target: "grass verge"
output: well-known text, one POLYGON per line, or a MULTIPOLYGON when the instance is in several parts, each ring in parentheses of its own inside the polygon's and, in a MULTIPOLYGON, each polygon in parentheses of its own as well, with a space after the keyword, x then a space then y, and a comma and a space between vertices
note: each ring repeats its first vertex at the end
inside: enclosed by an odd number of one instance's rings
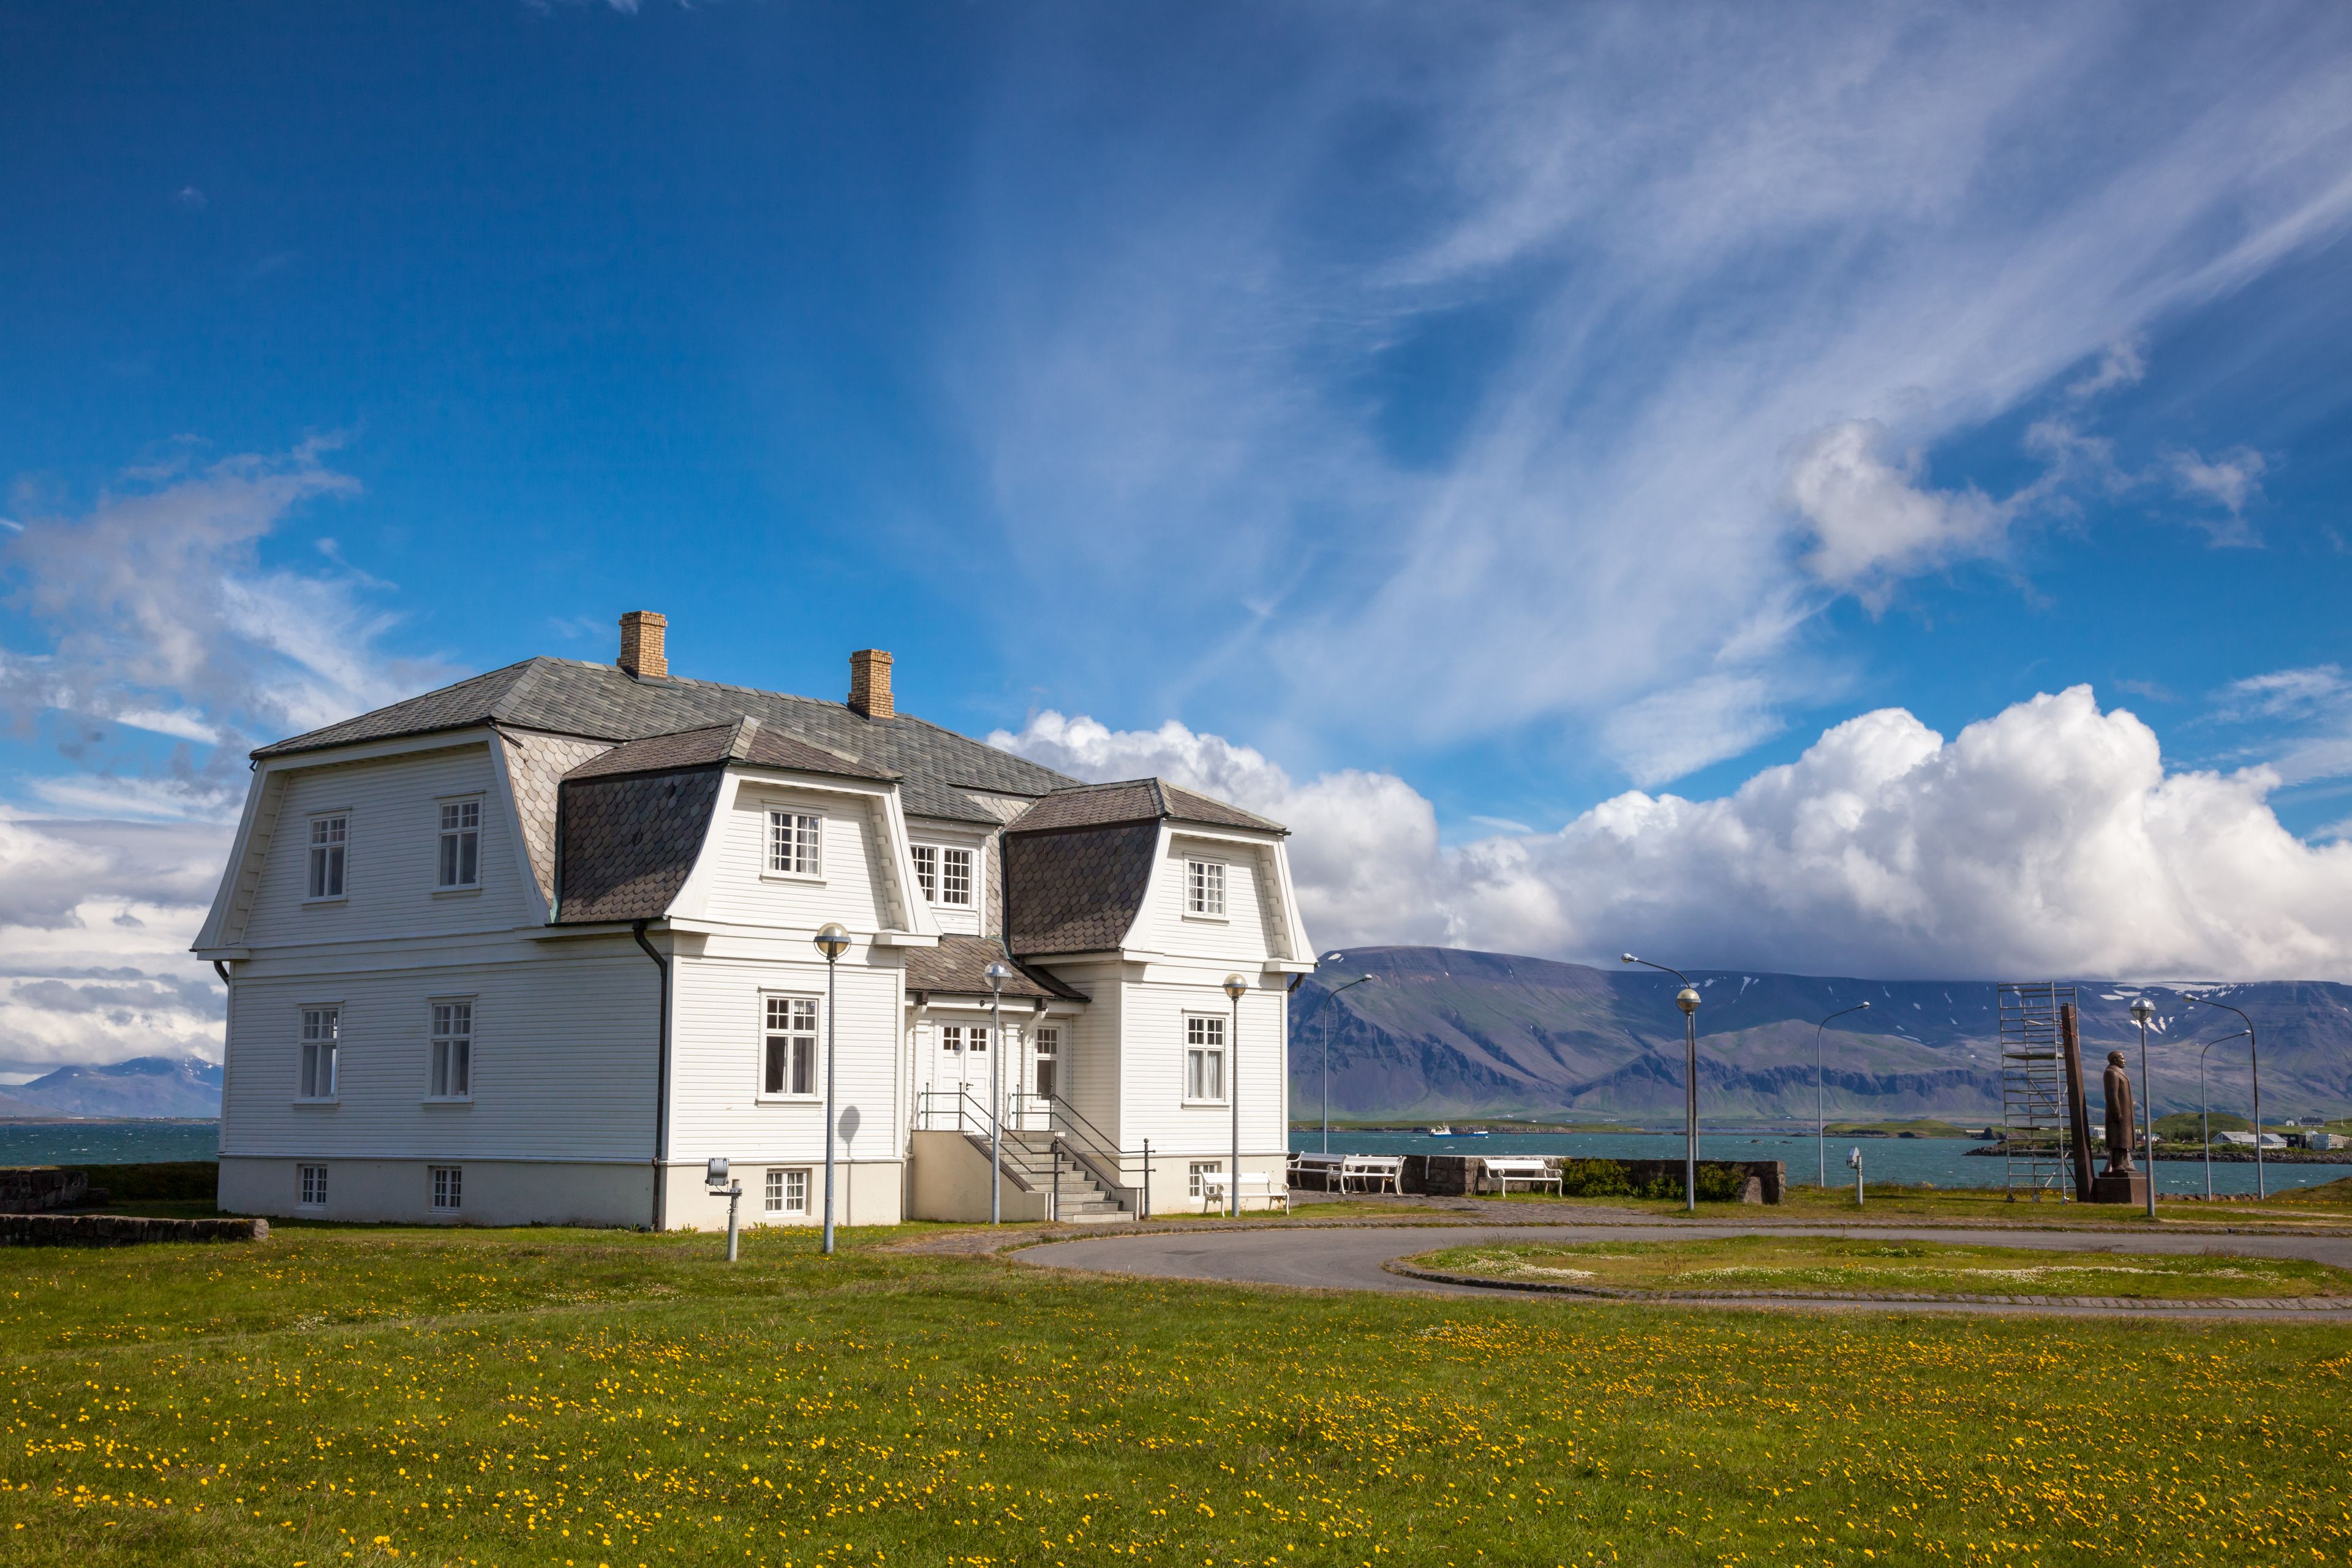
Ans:
POLYGON ((1808 1236, 1752 1236, 1689 1241, 1491 1244, 1434 1250, 1410 1261, 1443 1272, 1639 1290, 1919 1292, 1941 1295, 2091 1296, 2158 1300, 2352 1297, 2352 1272, 2303 1260, 2004 1247, 1808 1236))
POLYGON ((2352 1458, 2352 1330, 2328 1325, 1840 1319, 1496 1300, 1284 1293, 1034 1270, 1004 1260, 895 1255, 856 1229, 828 1261, 805 1233, 751 1232, 732 1268, 712 1237, 573 1232, 287 1228, 259 1246, 0 1252, 6 1429, 0 1431, 0 1555, 21 1568, 114 1564, 966 1564, 2038 1563, 2343 1560, 2352 1546, 2344 1470, 2352 1458))

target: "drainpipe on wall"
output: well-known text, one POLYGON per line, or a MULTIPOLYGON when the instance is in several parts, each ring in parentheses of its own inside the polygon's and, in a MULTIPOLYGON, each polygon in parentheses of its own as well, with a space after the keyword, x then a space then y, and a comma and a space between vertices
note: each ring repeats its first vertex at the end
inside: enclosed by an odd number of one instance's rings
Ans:
POLYGON ((670 963, 647 940, 648 921, 641 919, 633 921, 633 935, 637 944, 656 965, 660 973, 659 994, 656 1112, 653 1161, 652 1230, 659 1233, 665 1222, 665 1177, 667 1152, 669 1031, 668 1007, 670 977, 670 963))

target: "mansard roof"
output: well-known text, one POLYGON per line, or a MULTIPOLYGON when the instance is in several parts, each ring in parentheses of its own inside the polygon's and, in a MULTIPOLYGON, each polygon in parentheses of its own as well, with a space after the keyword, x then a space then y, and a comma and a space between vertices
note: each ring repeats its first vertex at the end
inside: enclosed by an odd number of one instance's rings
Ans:
POLYGON ((1138 780, 1087 784, 1066 784, 1050 793, 1007 826, 1009 834, 1045 833, 1164 819, 1283 835, 1288 830, 1277 823, 1152 776, 1138 780))
POLYGON ((1036 798, 1076 784, 1066 775, 905 713, 884 719, 867 718, 839 703, 714 682, 635 676, 612 666, 541 656, 256 750, 254 758, 266 759, 355 743, 493 725, 608 742, 646 741, 757 719, 761 731, 833 754, 835 773, 844 760, 859 771, 851 776, 898 779, 908 815, 996 826, 1003 817, 973 794, 1036 798))

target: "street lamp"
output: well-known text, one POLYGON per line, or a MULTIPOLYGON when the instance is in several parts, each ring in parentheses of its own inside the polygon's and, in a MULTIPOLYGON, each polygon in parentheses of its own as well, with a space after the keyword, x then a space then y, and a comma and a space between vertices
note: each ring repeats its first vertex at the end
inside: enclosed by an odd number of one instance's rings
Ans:
MULTIPOLYGON (((2207 1089, 2206 1058, 2212 1047, 2244 1036, 2248 1031, 2241 1030, 2208 1042, 2200 1050, 2200 1138, 2203 1147, 2203 1158, 2206 1201, 2213 1201, 2210 1169, 2210 1113, 2207 1089)), ((2259 1152, 2259 1134, 2257 1134, 2257 1144, 2259 1152)))
POLYGON ((2139 1026, 2140 1048, 2142 1115, 2148 1167, 2147 1191, 2147 1214, 2151 1220, 2156 1217, 2157 1158, 2153 1131, 2147 1050, 2147 1026, 2154 1015, 2154 1006, 2144 994, 2135 998, 2129 1008, 2130 1015, 2139 1026))
POLYGON ((1685 1103, 1686 1121, 1686 1166, 1685 1211, 1695 1213, 1697 1156, 1697 1104, 1695 1015, 1701 1002, 1700 994, 1681 972, 1624 952, 1621 962, 1650 967, 1674 975, 1684 984, 1675 999, 1685 1017, 1686 1052, 1685 1103))
POLYGON ((835 979, 838 960, 851 946, 850 933, 838 922, 829 922, 815 934, 814 942, 827 963, 824 1163, 824 1180, 822 1251, 828 1257, 835 1252, 835 979))
POLYGON ((2186 1000, 2232 1012, 2246 1025, 2244 1032, 2249 1040, 2253 1102, 2253 1126, 2258 1201, 2267 1197, 2263 1154, 2263 1127, 2260 1107, 2258 1042, 2252 1019, 2240 1008, 2191 994, 2182 993, 2186 1000))
POLYGON ((1834 1012, 1822 1019, 1817 1028, 1816 1051, 1817 1130, 1817 1155, 1819 1184, 1826 1190, 1825 1131, 1822 1092, 1824 1072, 1822 1061, 1822 1039, 1827 1023, 1852 1012, 1866 1010, 1872 1005, 1867 1000, 1853 1006, 1834 1012))
MULTIPOLYGON (((1323 1114, 1322 1153, 1328 1155, 1329 1110, 1330 1105, 1330 1057, 1333 1006, 1339 994, 1345 990, 1372 981, 1374 976, 1368 973, 1329 991, 1327 994, 1325 1013, 1325 1048, 1323 1056, 1323 1114)), ((1324 955, 1325 962, 1338 962, 1345 956, 1337 952, 1324 955)))
POLYGON ((1249 989, 1248 982, 1238 973, 1225 977, 1222 986, 1232 1005, 1232 1020, 1229 1037, 1226 1089, 1230 1104, 1232 1132, 1232 1162, 1228 1171, 1227 1183, 1230 1215, 1238 1219, 1240 1211, 1239 1187, 1241 1147, 1240 1135, 1240 1097, 1238 1091, 1238 1020, 1240 1001, 1249 989))
POLYGON ((1004 1047, 1001 1010, 1001 992, 1003 983, 1014 977, 1014 971, 1002 960, 993 960, 982 971, 992 994, 993 1047, 990 1055, 991 1121, 990 1137, 992 1165, 991 1225, 1001 1225, 1001 1140, 1002 1101, 999 1065, 1004 1047))

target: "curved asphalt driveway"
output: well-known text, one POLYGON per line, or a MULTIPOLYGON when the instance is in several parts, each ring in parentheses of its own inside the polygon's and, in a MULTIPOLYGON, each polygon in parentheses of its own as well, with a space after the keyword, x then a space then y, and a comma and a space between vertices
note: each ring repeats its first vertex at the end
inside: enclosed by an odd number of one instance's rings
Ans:
MULTIPOLYGON (((2110 1235, 2038 1230, 1704 1226, 1546 1226, 1542 1225, 1236 1229, 1196 1232, 1165 1231, 1059 1241, 1022 1249, 1012 1256, 1033 1266, 1157 1278, 1304 1288, 1484 1296, 1529 1294, 1423 1280, 1386 1271, 1383 1263, 1444 1247, 1488 1242, 1701 1239, 1754 1234, 1804 1234, 2127 1254, 2200 1254, 2305 1259, 2352 1269, 2352 1237, 2311 1236, 2110 1235)), ((1665 1304, 1807 1310, 1935 1310, 1994 1314, 2026 1312, 2088 1315, 2284 1316, 2275 1309, 2149 1309, 1920 1302, 1724 1297, 1665 1304)), ((2347 1321, 2352 1309, 2294 1311, 2294 1321, 2347 1321)), ((1609 1298, 1571 1297, 1581 1303, 1609 1304, 1609 1298)))

